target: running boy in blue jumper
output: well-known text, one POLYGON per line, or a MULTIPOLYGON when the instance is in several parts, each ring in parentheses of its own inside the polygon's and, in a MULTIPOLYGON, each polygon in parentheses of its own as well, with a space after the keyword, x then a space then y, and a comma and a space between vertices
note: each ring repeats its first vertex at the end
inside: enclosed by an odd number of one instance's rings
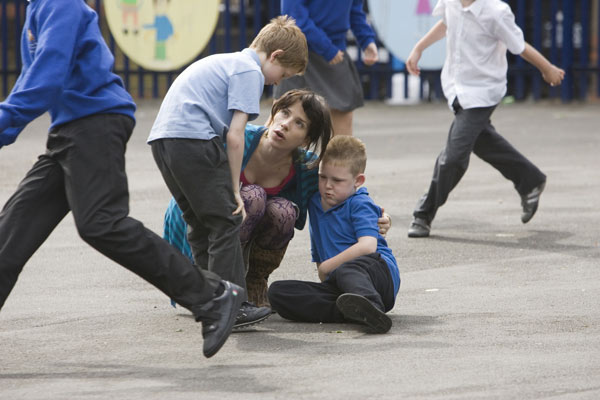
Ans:
MULTIPOLYGON (((244 147, 244 135, 247 122, 257 117, 264 85, 278 84, 281 80, 304 72, 309 57, 305 36, 290 17, 279 16, 262 29, 249 47, 240 52, 214 55, 199 60, 183 71, 174 82, 165 97, 148 138, 156 162, 169 189, 182 212, 188 227, 188 240, 197 265, 245 289, 245 270, 239 236, 239 228, 244 215, 244 206, 240 193, 240 172, 244 147)), ((234 326, 241 327, 252 325, 267 318, 272 311, 267 307, 257 307, 245 301, 234 326)))
POLYGON ((392 321, 385 313, 393 308, 400 283, 400 276, 396 261, 384 238, 379 233, 377 222, 382 212, 369 196, 366 188, 359 188, 365 183, 366 153, 365 145, 358 139, 348 136, 336 136, 329 143, 321 162, 319 172, 319 192, 312 197, 309 204, 309 217, 312 257, 317 264, 320 283, 294 280, 277 281, 271 284, 268 294, 272 308, 286 319, 309 322, 341 322, 350 321, 365 324, 375 333, 386 333, 391 327, 392 321))
POLYGON ((414 47, 406 62, 407 70, 414 75, 419 75, 418 62, 423 51, 432 44, 447 36, 446 57, 441 76, 443 90, 455 118, 448 135, 446 146, 437 158, 429 188, 417 203, 408 233, 409 237, 428 237, 437 209, 445 203, 451 191, 458 183, 467 169, 471 152, 490 164, 513 183, 521 198, 521 222, 528 223, 537 211, 540 196, 545 187, 546 175, 520 153, 496 131, 490 120, 492 114, 506 92, 507 50, 522 57, 540 70, 545 81, 553 86, 560 84, 564 76, 564 71, 556 67, 525 41, 522 30, 516 25, 514 16, 508 4, 500 0, 439 0, 432 14, 443 17, 414 47))
POLYGON ((97 14, 82 0, 30 0, 21 40, 22 70, 9 96, 0 105, 0 147, 13 143, 24 126, 48 110, 52 120, 48 136, 46 153, 42 154, 0 212, 0 308, 2 308, 25 264, 70 210, 81 238, 101 253, 140 276, 193 313, 197 321, 203 321, 204 355, 210 357, 218 351, 230 334, 244 294, 242 289, 212 273, 196 269, 190 260, 157 235, 129 216, 129 200, 124 156, 126 145, 134 127, 135 104, 123 86, 119 77, 112 72, 114 59, 100 33, 97 14))

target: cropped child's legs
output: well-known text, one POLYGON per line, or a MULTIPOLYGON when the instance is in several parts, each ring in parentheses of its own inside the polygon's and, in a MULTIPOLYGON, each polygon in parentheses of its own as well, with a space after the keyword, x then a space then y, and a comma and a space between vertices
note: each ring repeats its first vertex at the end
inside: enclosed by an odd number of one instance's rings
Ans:
POLYGON ((334 285, 328 282, 314 282, 294 280, 282 280, 273 282, 269 287, 268 294, 272 309, 276 311, 282 317, 290 320, 304 322, 343 322, 344 318, 340 311, 336 308, 336 301, 338 297, 342 292, 334 285))
POLYGON ((241 214, 231 215, 236 206, 231 185, 231 177, 225 150, 219 139, 206 140, 163 139, 152 142, 152 149, 154 157, 166 183, 182 211, 184 220, 188 223, 188 239, 195 258, 201 261, 204 253, 208 253, 207 262, 208 270, 214 272, 223 279, 230 281, 245 289, 244 267, 239 237, 239 227, 242 218, 241 214))

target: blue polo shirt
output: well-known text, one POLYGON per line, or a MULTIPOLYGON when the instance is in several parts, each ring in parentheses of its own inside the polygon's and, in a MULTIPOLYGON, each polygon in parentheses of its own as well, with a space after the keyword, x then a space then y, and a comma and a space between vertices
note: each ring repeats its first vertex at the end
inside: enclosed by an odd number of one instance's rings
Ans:
POLYGON ((319 192, 314 194, 309 203, 309 226, 310 230, 312 261, 320 263, 339 254, 358 242, 358 237, 369 236, 377 237, 377 251, 387 263, 394 285, 394 295, 398 292, 400 284, 400 276, 396 260, 387 244, 386 240, 379 233, 377 222, 382 213, 380 209, 369 196, 367 189, 363 187, 358 189, 356 193, 340 204, 325 211, 323 210, 319 192))
POLYGON ((260 111, 260 100, 264 86, 264 79, 258 54, 249 47, 240 52, 211 55, 193 63, 178 76, 166 94, 150 133, 148 141, 177 138, 209 140, 217 136, 222 138, 224 143, 235 109, 248 114, 248 121, 256 119, 260 111))

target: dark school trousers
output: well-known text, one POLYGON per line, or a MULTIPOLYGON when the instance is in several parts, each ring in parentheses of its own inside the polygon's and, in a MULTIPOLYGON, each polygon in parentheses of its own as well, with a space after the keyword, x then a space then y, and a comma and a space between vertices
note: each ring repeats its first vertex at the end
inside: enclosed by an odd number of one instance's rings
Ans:
POLYGON ((127 142, 133 130, 134 122, 130 117, 118 114, 99 114, 76 120, 53 129, 49 133, 46 152, 40 157, 9 199, 0 214, 0 309, 8 296, 25 264, 63 218, 71 211, 79 234, 83 240, 104 255, 140 276, 186 308, 190 309, 209 301, 220 284, 219 278, 213 274, 202 273, 183 255, 160 237, 129 216, 129 197, 124 156, 127 142))
POLYGON ((239 236, 239 229, 243 218, 241 213, 236 215, 231 214, 238 207, 233 193, 231 174, 227 154, 220 137, 216 137, 210 140, 182 139, 159 139, 151 143, 154 158, 171 193, 182 211, 182 215, 188 226, 188 240, 196 265, 205 270, 212 271, 223 279, 232 282, 245 289, 246 288, 244 264, 239 236))
POLYGON ((387 264, 378 252, 358 257, 341 265, 331 273, 325 282, 316 282, 293 280, 284 280, 272 282, 268 290, 268 295, 271 306, 281 317, 294 321, 311 322, 345 322, 344 317, 336 306, 336 300, 342 293, 351 293, 363 296, 379 309, 386 312, 393 308, 395 300, 393 282, 387 264))
POLYGON ((439 207, 445 203, 451 190, 455 187, 463 176, 467 169, 471 152, 476 155, 499 171, 504 177, 512 181, 517 192, 521 195, 525 195, 546 180, 546 176, 532 163, 514 148, 510 143, 497 133, 491 122, 490 118, 496 106, 479 108, 463 109, 456 98, 453 104, 455 118, 451 126, 445 147, 437 158, 435 165, 431 182, 428 190, 419 201, 413 213, 414 217, 421 218, 429 222, 433 220, 439 207))

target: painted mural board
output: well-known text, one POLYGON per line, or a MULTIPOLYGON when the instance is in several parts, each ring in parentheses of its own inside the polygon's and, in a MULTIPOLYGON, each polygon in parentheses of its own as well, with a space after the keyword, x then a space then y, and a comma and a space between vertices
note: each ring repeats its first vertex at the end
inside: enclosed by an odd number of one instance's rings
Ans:
MULTIPOLYGON (((388 50, 398 59, 405 61, 418 40, 428 32, 433 25, 439 21, 441 17, 435 17, 430 14, 438 0, 369 0, 368 3, 370 16, 374 27, 380 39, 388 50)), ((423 54, 419 63, 420 69, 431 70, 441 69, 444 63, 445 55, 445 39, 443 39, 428 48, 423 54)))
POLYGON ((159 71, 175 70, 192 62, 203 50, 212 36, 218 21, 220 0, 104 0, 104 9, 110 30, 117 44, 126 55, 137 64, 148 70, 159 71))

